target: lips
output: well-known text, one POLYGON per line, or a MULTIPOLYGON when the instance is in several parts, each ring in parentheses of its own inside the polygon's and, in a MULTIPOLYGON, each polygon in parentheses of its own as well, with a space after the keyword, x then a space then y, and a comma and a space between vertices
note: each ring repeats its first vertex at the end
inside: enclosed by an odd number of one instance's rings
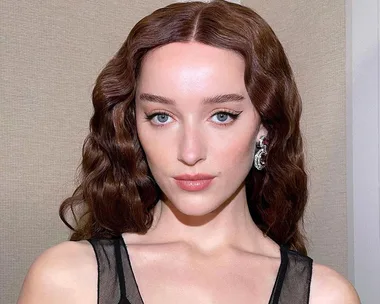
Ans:
POLYGON ((187 180, 191 181, 202 180, 206 180, 213 179, 214 177, 214 176, 207 174, 197 174, 193 175, 189 174, 182 174, 184 175, 180 175, 173 177, 177 180, 187 180))
POLYGON ((211 183, 214 177, 214 176, 206 174, 198 174, 192 175, 188 174, 185 174, 174 177, 176 184, 182 189, 188 191, 199 191, 204 189, 208 187, 211 183))

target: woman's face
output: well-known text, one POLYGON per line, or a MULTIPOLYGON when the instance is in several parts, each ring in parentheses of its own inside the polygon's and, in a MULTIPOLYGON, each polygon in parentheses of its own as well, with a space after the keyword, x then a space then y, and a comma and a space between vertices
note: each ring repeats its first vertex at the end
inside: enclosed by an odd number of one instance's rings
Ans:
POLYGON ((136 120, 138 136, 147 158, 148 164, 157 183, 167 198, 181 212, 188 215, 205 215, 215 210, 239 191, 244 191, 245 196, 244 181, 253 163, 255 141, 266 132, 260 125, 260 118, 251 101, 246 90, 244 80, 245 61, 234 52, 194 42, 189 43, 171 43, 148 52, 142 63, 136 91, 136 120), (180 181, 178 175, 190 175, 201 174, 211 175, 212 179, 200 177, 201 181, 180 181))

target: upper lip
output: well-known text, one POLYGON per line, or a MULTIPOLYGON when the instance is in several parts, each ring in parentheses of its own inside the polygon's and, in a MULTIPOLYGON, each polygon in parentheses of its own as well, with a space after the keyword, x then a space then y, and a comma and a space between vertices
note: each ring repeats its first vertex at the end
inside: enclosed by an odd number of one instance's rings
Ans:
POLYGON ((199 174, 192 174, 194 175, 188 174, 184 174, 173 177, 178 180, 203 180, 210 179, 214 178, 214 176, 207 174, 197 173, 199 174))

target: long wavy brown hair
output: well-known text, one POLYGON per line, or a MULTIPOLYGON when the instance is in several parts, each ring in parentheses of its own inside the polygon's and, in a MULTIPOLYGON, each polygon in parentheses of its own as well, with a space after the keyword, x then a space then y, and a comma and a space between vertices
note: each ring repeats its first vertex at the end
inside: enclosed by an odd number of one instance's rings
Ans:
POLYGON ((174 3, 155 11, 138 22, 133 28, 122 46, 101 72, 96 81, 92 96, 94 112, 90 122, 90 131, 83 145, 79 185, 73 194, 62 203, 59 213, 62 220, 73 232, 69 240, 78 240, 92 238, 110 238, 125 232, 146 233, 153 221, 152 209, 161 197, 162 193, 155 182, 147 164, 146 158, 137 136, 135 117, 135 91, 142 58, 152 49, 169 43, 196 41, 207 45, 235 51, 245 59, 245 86, 254 105, 261 117, 263 124, 268 131, 269 142, 266 168, 258 172, 253 166, 246 179, 246 191, 249 208, 253 221, 267 235, 277 243, 306 255, 303 215, 307 199, 307 178, 304 168, 304 159, 302 139, 300 129, 301 101, 292 71, 282 46, 270 26, 253 10, 240 5, 220 0, 216 0, 209 3, 199 2, 174 3), (67 218, 73 216, 73 222, 67 218))

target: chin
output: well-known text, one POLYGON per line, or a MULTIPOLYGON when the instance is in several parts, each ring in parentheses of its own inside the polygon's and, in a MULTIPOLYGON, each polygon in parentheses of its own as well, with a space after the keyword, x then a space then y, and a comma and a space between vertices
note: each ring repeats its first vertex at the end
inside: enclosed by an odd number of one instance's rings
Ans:
POLYGON ((172 210, 175 214, 185 216, 190 216, 199 217, 207 215, 213 212, 223 205, 224 200, 218 200, 214 198, 213 200, 204 196, 198 197, 193 197, 185 198, 185 197, 178 199, 179 195, 176 199, 169 200, 165 202, 172 210))
POLYGON ((187 206, 175 206, 178 211, 187 216, 201 217, 209 214, 213 212, 219 206, 217 206, 214 208, 213 208, 209 206, 195 206, 189 205, 187 206))

